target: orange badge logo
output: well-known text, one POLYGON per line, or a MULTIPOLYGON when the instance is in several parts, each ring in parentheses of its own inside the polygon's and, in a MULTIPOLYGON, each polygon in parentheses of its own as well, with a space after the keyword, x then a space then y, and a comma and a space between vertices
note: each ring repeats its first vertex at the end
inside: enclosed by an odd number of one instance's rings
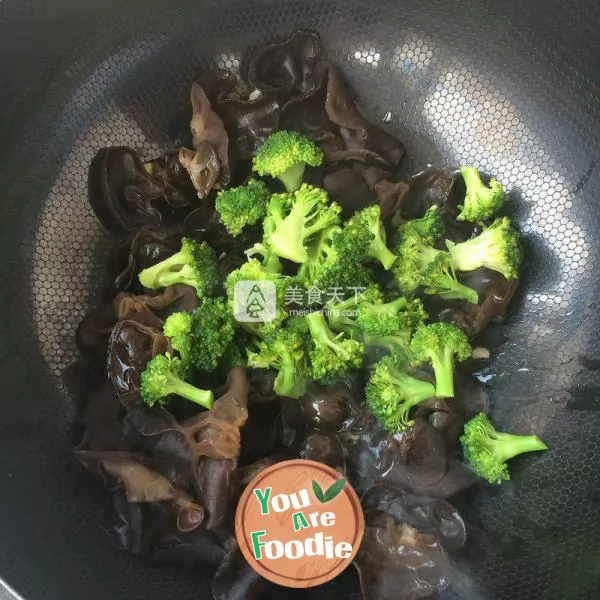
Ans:
POLYGON ((322 584, 334 578, 350 565, 360 545, 364 532, 364 518, 358 497, 348 482, 335 470, 321 463, 305 460, 291 460, 276 464, 261 472, 246 488, 240 500, 236 515, 236 535, 241 550, 249 564, 266 579, 283 586, 298 588, 306 588, 322 584))

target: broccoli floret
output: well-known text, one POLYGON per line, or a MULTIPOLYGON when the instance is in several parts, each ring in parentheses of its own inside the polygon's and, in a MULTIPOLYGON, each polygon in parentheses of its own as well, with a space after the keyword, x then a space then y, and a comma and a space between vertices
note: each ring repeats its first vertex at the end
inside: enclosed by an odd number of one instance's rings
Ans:
POLYGON ((203 371, 211 371, 215 369, 232 344, 235 332, 232 314, 225 300, 221 298, 206 298, 192 314, 190 326, 190 334, 191 346, 190 359, 193 366, 203 371))
POLYGON ((199 297, 213 294, 218 284, 218 273, 215 252, 205 241, 199 244, 193 240, 183 237, 181 250, 172 256, 149 268, 142 270, 139 275, 139 281, 145 287, 151 289, 163 288, 176 284, 185 284, 195 288, 199 297))
POLYGON ((435 373, 436 383, 435 396, 440 397, 454 397, 454 359, 465 360, 471 356, 472 350, 468 340, 463 331, 451 324, 439 322, 418 327, 411 342, 411 352, 415 362, 427 362, 431 364, 435 373))
POLYGON ((192 314, 188 312, 178 312, 170 315, 165 321, 163 328, 164 335, 170 338, 171 345, 178 353, 184 365, 188 365, 190 357, 191 347, 190 332, 192 324, 192 314))
POLYGON ((427 316, 422 303, 420 299, 408 299, 404 297, 399 297, 395 300, 385 303, 380 303, 361 302, 358 308, 356 323, 361 330, 371 336, 380 336, 393 335, 400 331, 411 331, 415 326, 423 323, 427 316))
POLYGON ((519 435, 497 432, 485 414, 480 413, 464 425, 464 434, 460 439, 465 457, 474 471, 481 477, 493 484, 501 484, 504 480, 509 480, 510 476, 506 462, 517 455, 527 452, 547 450, 547 447, 540 438, 534 435, 519 435))
POLYGON ((398 432, 413 424, 410 418, 410 412, 412 408, 421 402, 435 395, 435 388, 431 383, 414 378, 405 372, 405 365, 401 359, 392 355, 385 357, 377 363, 366 388, 366 396, 367 404, 371 411, 383 425, 387 431, 393 434, 398 432))
POLYGON ((360 367, 364 357, 364 345, 360 342, 347 336, 343 333, 336 334, 330 329, 322 312, 314 312, 305 317, 308 325, 313 347, 309 354, 313 378, 325 383, 330 382, 347 370, 360 367))
POLYGON ((459 206, 460 212, 456 220, 478 223, 491 219, 501 208, 504 202, 505 196, 502 185, 497 180, 492 178, 489 182, 489 187, 482 182, 478 171, 475 167, 463 166, 460 170, 464 180, 466 188, 466 193, 464 204, 459 206))
POLYGON ((264 182, 250 179, 246 185, 219 191, 216 198, 215 207, 219 214, 222 222, 228 231, 233 237, 237 237, 246 225, 253 225, 265 216, 267 204, 271 196, 271 192, 264 182))
POLYGON ((255 171, 261 175, 267 175, 278 178, 283 184, 288 192, 293 192, 301 186, 306 165, 317 167, 323 162, 323 151, 313 142, 296 131, 282 131, 272 133, 259 148, 253 161, 255 171))
POLYGON ((465 300, 471 303, 478 303, 478 295, 476 290, 460 283, 457 279, 452 267, 450 254, 433 248, 427 239, 418 234, 416 230, 411 228, 406 228, 402 233, 397 250, 399 258, 393 269, 394 278, 400 290, 407 295, 413 293, 418 287, 422 287, 426 294, 437 295, 449 300, 465 300))
POLYGON ((380 209, 379 205, 372 205, 355 214, 348 222, 346 227, 351 229, 356 228, 364 229, 369 232, 371 238, 368 250, 368 256, 377 260, 381 263, 385 270, 389 270, 398 257, 388 249, 386 242, 386 233, 380 218, 380 209))
POLYGON ((500 272, 507 280, 516 279, 519 275, 519 269, 522 259, 522 250, 518 234, 507 217, 497 219, 478 236, 461 243, 456 243, 445 240, 455 269, 461 271, 471 271, 483 267, 500 272))
POLYGON ((257 259, 251 259, 229 274, 225 281, 225 288, 228 300, 229 309, 234 316, 239 312, 245 312, 247 308, 245 304, 245 298, 237 298, 239 306, 236 306, 235 287, 238 282, 245 281, 270 281, 274 283, 276 292, 276 309, 274 319, 267 322, 239 322, 249 332, 262 335, 271 330, 278 328, 287 316, 287 312, 283 309, 285 296, 285 291, 293 282, 293 278, 277 273, 269 272, 257 259))
POLYGON ((305 347, 303 335, 293 329, 279 329, 256 342, 254 349, 248 351, 248 366, 256 368, 275 368, 278 372, 274 384, 274 390, 278 395, 297 398, 303 395, 309 382, 305 347))
POLYGON ((413 231, 426 240, 429 244, 433 245, 436 241, 444 235, 445 229, 445 225, 438 205, 432 205, 421 218, 409 220, 400 220, 400 223, 393 223, 393 225, 398 226, 398 232, 400 239, 406 230, 413 231))
POLYGON ((182 397, 208 409, 212 408, 213 402, 213 395, 211 391, 199 389, 183 380, 185 366, 179 358, 163 355, 158 355, 149 361, 141 376, 141 395, 145 403, 151 406, 158 404, 162 405, 166 403, 169 395, 174 394, 182 397))
MULTIPOLYGON (((324 230, 339 223, 340 205, 330 201, 327 192, 323 189, 303 184, 297 191, 289 195, 289 200, 280 203, 284 206, 289 205, 289 211, 283 219, 273 218, 272 223, 265 227, 265 235, 262 242, 268 252, 297 263, 305 263, 308 259, 308 245, 312 237, 324 230)), ((274 201, 279 203, 278 198, 274 201)))
POLYGON ((366 229, 344 227, 340 230, 333 231, 327 239, 327 243, 322 244, 320 250, 320 259, 314 262, 310 273, 311 279, 302 278, 306 285, 313 285, 321 289, 345 289, 353 287, 367 287, 373 282, 373 275, 371 271, 365 264, 371 236, 366 229))
POLYGON ((338 302, 331 301, 326 304, 327 314, 327 319, 330 327, 335 331, 349 331, 357 328, 356 318, 358 314, 359 306, 364 303, 373 304, 379 304, 383 303, 383 297, 381 292, 376 284, 371 284, 362 291, 354 294, 342 301, 338 302))

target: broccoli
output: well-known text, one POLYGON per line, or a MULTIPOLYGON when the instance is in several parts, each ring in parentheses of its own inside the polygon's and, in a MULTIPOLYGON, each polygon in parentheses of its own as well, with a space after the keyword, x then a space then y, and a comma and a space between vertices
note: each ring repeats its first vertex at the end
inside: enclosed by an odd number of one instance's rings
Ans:
POLYGON ((275 204, 289 206, 288 214, 281 220, 282 209, 270 211, 269 216, 270 220, 265 226, 265 234, 263 238, 263 245, 267 250, 267 254, 272 253, 280 257, 289 259, 297 263, 305 263, 309 258, 307 246, 311 238, 320 232, 339 223, 340 206, 336 203, 330 201, 327 192, 322 189, 304 184, 294 194, 284 195, 288 197, 287 201, 281 202, 278 197, 273 199, 275 204))
POLYGON ((314 285, 321 289, 339 289, 367 287, 372 283, 373 277, 371 270, 365 265, 366 258, 371 236, 366 229, 344 227, 333 231, 329 231, 324 240, 320 238, 318 252, 306 270, 300 269, 299 277, 307 286, 314 285))
POLYGON ((381 336, 392 335, 400 331, 406 330, 410 332, 415 326, 423 323, 427 316, 420 299, 408 299, 404 297, 399 297, 394 300, 386 303, 378 302, 374 303, 368 302, 361 302, 358 307, 356 324, 362 331, 371 336, 381 336))
POLYGON ((474 471, 481 477, 493 484, 501 484, 504 480, 509 480, 510 476, 506 462, 517 455, 527 452, 547 450, 547 447, 540 438, 534 435, 519 435, 497 432, 485 414, 480 413, 464 425, 464 434, 460 439, 465 457, 474 471))
POLYGON ((435 388, 431 383, 414 378, 405 372, 405 365, 399 357, 391 355, 385 357, 378 362, 365 389, 367 405, 371 411, 389 433, 394 434, 413 424, 410 418, 410 412, 412 408, 421 402, 435 395, 435 388))
POLYGON ((456 243, 445 240, 455 269, 461 271, 471 271, 480 267, 484 267, 500 272, 508 280, 518 278, 522 256, 522 250, 518 234, 507 217, 497 219, 478 236, 461 243, 456 243))
POLYGON ((466 193, 464 204, 459 206, 460 212, 456 220, 480 223, 493 217, 501 208, 504 202, 505 196, 502 185, 497 180, 492 178, 489 182, 489 187, 482 182, 478 171, 475 167, 463 166, 460 170, 464 180, 466 188, 466 193))
POLYGON ((269 188, 261 181, 250 179, 246 185, 219 191, 216 198, 215 207, 220 216, 222 222, 228 231, 233 237, 237 237, 246 225, 253 225, 265 216, 267 204, 271 195, 269 188))
POLYGON ((411 352, 415 362, 430 362, 435 373, 436 385, 435 396, 440 397, 454 397, 454 379, 453 374, 455 357, 459 360, 465 360, 471 356, 472 350, 466 335, 460 329, 449 323, 439 322, 418 327, 411 342, 411 352))
POLYGON ((432 205, 425 213, 423 217, 406 221, 401 220, 399 226, 399 237, 402 237, 404 231, 409 230, 413 231, 426 240, 429 244, 433 245, 436 241, 444 235, 445 229, 445 225, 438 205, 432 205))
POLYGON ((369 233, 371 237, 368 249, 368 256, 377 260, 381 263, 385 270, 389 270, 396 260, 397 256, 389 250, 386 244, 386 233, 380 218, 380 207, 377 205, 372 205, 355 214, 348 222, 346 227, 351 229, 354 228, 366 229, 369 233))
POLYGON ((372 305, 382 304, 383 300, 383 296, 376 284, 371 284, 365 288, 362 292, 356 293, 343 301, 337 302, 330 301, 326 304, 328 324, 335 331, 348 331, 357 328, 356 318, 359 307, 362 303, 368 303, 372 305))
POLYGON ((221 298, 205 298, 199 306, 192 313, 180 312, 170 315, 165 322, 163 333, 170 338, 172 347, 178 352, 185 366, 189 364, 203 371, 210 371, 216 368, 222 358, 228 351, 232 344, 235 333, 233 319, 226 302, 221 298))
POLYGON ((255 344, 253 350, 248 350, 248 366, 256 368, 275 368, 278 372, 274 384, 274 390, 278 395, 297 398, 304 394, 309 380, 304 340, 304 336, 293 329, 279 329, 259 340, 255 344))
POLYGON ((192 314, 190 333, 191 347, 190 359, 193 366, 203 371, 211 371, 216 368, 220 361, 232 345, 235 333, 233 318, 225 300, 221 298, 206 298, 192 314))
POLYGON ((191 348, 190 332, 192 325, 192 314, 188 312, 179 312, 169 315, 165 321, 163 328, 163 332, 166 337, 170 338, 172 348, 178 352, 183 364, 187 366, 189 363, 191 348))
POLYGON ((400 290, 407 294, 413 293, 418 287, 422 287, 426 294, 437 295, 449 300, 464 300, 474 304, 478 302, 478 293, 473 289, 459 282, 453 270, 451 258, 449 253, 438 250, 432 247, 427 239, 423 237, 413 228, 404 228, 397 250, 399 258, 394 266, 393 273, 396 282, 400 290))
POLYGON ((212 408, 213 402, 213 395, 211 391, 199 389, 183 380, 185 366, 179 358, 163 355, 158 355, 149 361, 141 376, 141 395, 145 403, 152 407, 157 404, 164 405, 169 395, 175 394, 193 402, 208 409, 212 408))
POLYGON ((283 184, 288 192, 293 192, 301 186, 306 165, 317 167, 323 162, 323 152, 316 144, 296 131, 287 131, 283 130, 271 134, 259 148, 253 161, 255 171, 261 175, 267 175, 278 178, 283 184))
POLYGON ((361 367, 364 356, 364 345, 360 342, 347 336, 343 333, 336 334, 330 329, 322 312, 314 312, 304 317, 308 325, 313 347, 309 355, 313 377, 324 383, 330 382, 348 369, 361 367))
POLYGON ((193 240, 185 237, 182 240, 181 250, 172 256, 149 268, 142 270, 139 275, 139 281, 145 288, 154 289, 166 287, 176 284, 184 284, 195 287, 199 297, 213 294, 218 284, 218 272, 214 250, 205 242, 199 244, 193 240))

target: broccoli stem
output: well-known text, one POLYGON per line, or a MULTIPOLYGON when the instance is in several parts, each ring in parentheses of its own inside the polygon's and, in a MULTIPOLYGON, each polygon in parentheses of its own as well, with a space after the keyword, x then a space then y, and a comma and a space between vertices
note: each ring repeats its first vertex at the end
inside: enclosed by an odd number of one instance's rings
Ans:
POLYGON ((494 455, 500 462, 505 462, 520 454, 529 452, 547 450, 547 447, 538 436, 532 435, 518 435, 496 432, 491 439, 494 455))
POLYGON ((436 389, 436 397, 454 397, 454 380, 453 376, 454 366, 454 352, 452 348, 444 348, 441 354, 431 353, 432 365, 434 370, 436 382, 435 391, 436 389))
POLYGON ((304 162, 298 162, 284 172, 279 174, 278 178, 283 184, 288 192, 291 193, 297 190, 301 187, 303 177, 306 165, 304 162))
POLYGON ((319 311, 311 313, 305 317, 307 321, 310 333, 314 341, 317 342, 323 343, 335 350, 339 349, 336 342, 337 338, 331 331, 322 312, 319 311))
POLYGON ((389 270, 397 259, 397 256, 392 252, 389 249, 380 236, 376 235, 372 241, 369 248, 369 255, 375 259, 380 261, 385 270, 389 270))
POLYGON ((140 283, 145 287, 151 289, 158 287, 166 287, 166 285, 157 285, 157 281, 162 281, 162 278, 169 273, 174 274, 178 274, 187 263, 186 258, 181 251, 162 261, 157 264, 147 268, 140 272, 139 277, 140 283))
POLYGON ((449 277, 448 276, 445 288, 438 291, 437 294, 448 300, 464 300, 473 304, 478 304, 479 298, 477 291, 449 277))
POLYGON ((208 409, 211 409, 213 405, 213 395, 211 391, 200 389, 180 379, 169 372, 167 375, 166 395, 173 394, 180 396, 208 409))

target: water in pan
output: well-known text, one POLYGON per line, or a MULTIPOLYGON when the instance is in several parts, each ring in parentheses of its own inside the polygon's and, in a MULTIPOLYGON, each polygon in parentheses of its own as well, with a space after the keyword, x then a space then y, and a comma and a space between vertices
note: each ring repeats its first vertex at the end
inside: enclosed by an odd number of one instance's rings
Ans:
MULTIPOLYGON (((106 253, 111 244, 86 203, 87 164, 99 146, 128 144, 150 159, 168 144, 168 122, 186 106, 194 68, 216 66, 242 72, 249 48, 304 26, 320 30, 333 61, 341 65, 369 118, 382 122, 407 145, 413 172, 430 163, 437 166, 470 163, 497 176, 511 192, 512 211, 526 237, 528 261, 525 278, 502 337, 508 341, 498 347, 491 366, 491 412, 501 427, 541 433, 553 452, 515 464, 513 481, 499 490, 482 490, 466 502, 471 541, 461 564, 457 588, 463 597, 572 599, 596 598, 598 586, 600 511, 593 474, 600 452, 600 428, 593 393, 599 378, 580 357, 595 356, 598 265, 594 260, 599 210, 593 199, 600 189, 597 171, 598 109, 586 87, 584 62, 593 47, 570 48, 568 61, 554 35, 552 44, 535 38, 523 21, 537 22, 545 17, 543 9, 494 16, 493 5, 479 4, 479 16, 470 20, 447 7, 426 8, 420 3, 361 5, 312 2, 271 6, 264 14, 250 8, 217 13, 201 21, 172 16, 168 29, 107 48, 95 48, 73 65, 72 79, 81 81, 62 113, 50 151, 56 175, 37 224, 31 278, 32 306, 36 335, 49 372, 60 387, 63 370, 78 357, 73 334, 80 317, 98 301, 106 284, 106 253)), ((546 18, 548 28, 554 28, 555 19, 546 18)), ((66 411, 71 406, 64 390, 66 411)))

